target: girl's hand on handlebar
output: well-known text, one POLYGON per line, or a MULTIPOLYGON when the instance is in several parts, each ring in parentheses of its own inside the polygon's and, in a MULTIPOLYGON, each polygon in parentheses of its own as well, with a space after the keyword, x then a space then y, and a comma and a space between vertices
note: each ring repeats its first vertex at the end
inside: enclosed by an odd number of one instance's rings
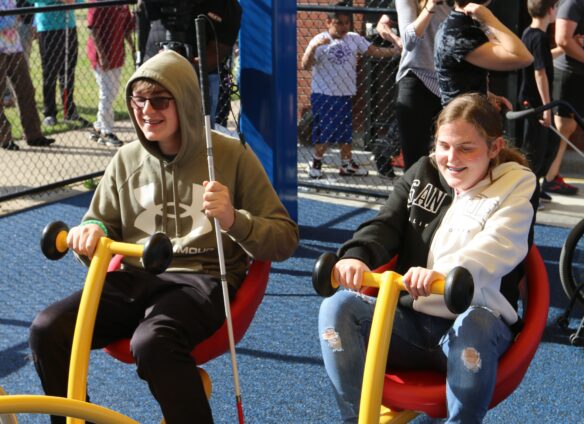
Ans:
POLYGON ((431 286, 434 281, 445 278, 445 276, 433 270, 420 267, 412 267, 403 275, 403 282, 410 295, 415 299, 421 296, 427 296, 431 294, 431 286))
POLYGON ((86 256, 91 260, 94 254, 98 242, 101 237, 105 237, 106 235, 98 225, 94 224, 86 224, 88 225, 76 226, 69 230, 67 238, 68 247, 80 255, 86 256))
POLYGON ((361 261, 357 259, 340 259, 335 265, 333 269, 333 273, 336 280, 341 286, 351 290, 359 290, 362 284, 364 272, 370 272, 370 268, 361 261))

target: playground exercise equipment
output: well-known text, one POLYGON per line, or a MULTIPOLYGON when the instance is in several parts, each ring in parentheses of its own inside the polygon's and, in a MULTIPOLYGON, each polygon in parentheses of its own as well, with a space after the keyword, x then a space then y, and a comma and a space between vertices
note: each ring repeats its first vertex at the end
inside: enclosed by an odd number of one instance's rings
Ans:
MULTIPOLYGON (((79 424, 87 420, 102 424, 137 424, 137 421, 104 407, 86 402, 87 378, 91 343, 97 310, 109 262, 113 254, 121 254, 128 256, 140 257, 145 270, 155 273, 163 272, 172 260, 172 246, 170 241, 163 233, 156 233, 150 237, 144 246, 136 244, 117 242, 103 236, 99 241, 89 267, 80 303, 73 341, 68 383, 67 398, 39 395, 18 395, 0 396, 0 414, 5 413, 14 414, 26 412, 66 416, 68 424, 79 424)), ((57 260, 63 257, 68 251, 67 238, 68 226, 59 220, 46 225, 41 237, 41 250, 48 259, 57 260)))
MULTIPOLYGON (((559 263, 560 273, 560 279, 565 292, 570 300, 569 304, 564 313, 557 319, 558 325, 563 328, 568 328, 569 324, 569 317, 577 301, 584 306, 584 218, 569 232, 561 251, 559 263)), ((584 318, 583 316, 576 331, 569 336, 570 344, 577 346, 584 346, 584 318)))
MULTIPOLYGON (((569 233, 562 247, 559 262, 559 268, 560 278, 564 291, 569 299, 569 304, 562 315, 557 319, 557 323, 560 327, 565 329, 569 327, 569 318, 576 304, 584 305, 584 219, 582 219, 569 233)), ((556 100, 536 108, 531 108, 516 112, 507 112, 506 117, 511 120, 525 118, 538 114, 544 111, 561 105, 569 109, 572 113, 575 121, 584 129, 584 120, 577 111, 570 103, 563 100, 556 100)), ((577 346, 584 346, 584 316, 576 331, 569 336, 570 344, 577 346)), ((548 127, 584 159, 584 153, 566 137, 553 126, 548 127)))
MULTIPOLYGON (((444 295, 448 309, 455 314, 459 314, 465 311, 469 306, 473 296, 474 290, 474 286, 471 274, 464 267, 455 267, 448 275, 445 281, 439 280, 433 283, 432 288, 432 293, 444 295)), ((334 266, 338 260, 337 256, 331 253, 324 253, 319 258, 314 267, 312 277, 313 286, 318 294, 324 297, 332 295, 338 289, 339 284, 334 278, 332 271, 334 266)), ((395 283, 398 290, 406 290, 400 275, 392 271, 386 271, 382 273, 365 273, 364 278, 364 286, 380 288, 382 284, 395 283)))
MULTIPOLYGON (((66 416, 68 424, 80 424, 86 420, 100 424, 138 424, 136 421, 122 414, 101 406, 86 402, 86 391, 91 341, 99 300, 107 272, 120 268, 123 256, 141 257, 144 268, 149 272, 161 273, 168 267, 172 259, 172 246, 165 234, 157 233, 150 237, 144 246, 133 244, 116 242, 106 237, 101 237, 88 271, 82 296, 74 336, 68 383, 68 393, 66 398, 42 395, 6 395, 0 387, 0 424, 18 424, 16 413, 36 413, 66 416)), ((266 290, 271 262, 254 261, 232 303, 233 316, 237 319, 234 326, 234 338, 236 343, 242 338, 250 324, 266 290)), ((68 251, 67 242, 68 226, 62 222, 58 221, 46 225, 41 237, 41 249, 47 258, 54 260, 62 258, 68 251)), ((202 364, 228 351, 229 347, 226 322, 213 335, 195 347, 192 353, 198 364, 202 364)), ((129 340, 120 340, 108 346, 105 350, 113 356, 129 364, 134 361, 129 350, 129 340)), ((211 382, 206 372, 199 367, 199 372, 203 380, 208 398, 211 392, 211 382)))
MULTIPOLYGON (((446 414, 446 377, 443 373, 432 371, 406 371, 392 370, 386 373, 386 365, 394 316, 400 291, 405 289, 400 275, 392 271, 364 273, 363 286, 367 289, 373 287, 379 289, 367 349, 361 396, 359 424, 386 423, 407 423, 422 412, 433 418, 444 418, 446 414)), ((537 248, 532 246, 525 261, 526 279, 522 295, 524 327, 508 350, 500 359, 497 374, 495 391, 490 406, 494 407, 512 393, 521 381, 534 355, 546 325, 549 302, 549 285, 545 266, 537 248)), ((431 293, 445 294, 448 307, 462 312, 469 306, 472 299, 472 277, 469 281, 468 272, 455 269, 443 280, 434 281, 431 293)), ((338 258, 331 253, 321 255, 314 268, 313 285, 318 294, 329 296, 333 294, 338 286, 331 272, 338 258)))

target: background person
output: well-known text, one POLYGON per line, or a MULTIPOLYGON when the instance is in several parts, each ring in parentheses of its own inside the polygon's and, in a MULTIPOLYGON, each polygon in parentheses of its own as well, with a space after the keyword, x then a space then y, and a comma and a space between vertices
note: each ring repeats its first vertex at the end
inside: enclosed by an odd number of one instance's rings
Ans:
MULTIPOLYGON (((554 74, 553 97, 570 103, 580 115, 584 115, 584 0, 564 0, 559 4, 555 28, 555 42, 565 53, 554 60, 555 73, 554 74)), ((561 165, 567 146, 565 142, 561 140, 556 157, 550 166, 542 185, 543 190, 553 194, 574 195, 578 193, 578 188, 565 182, 559 173, 561 165)), ((560 106, 557 110, 554 120, 557 128, 564 137, 569 138, 576 132, 577 124, 570 109, 560 106)))
MULTIPOLYGON (((297 225, 290 218, 274 190, 261 164, 250 148, 238 140, 212 132, 217 181, 208 182, 207 155, 199 85, 191 63, 177 53, 168 50, 155 56, 140 67, 126 84, 127 106, 139 140, 120 148, 108 166, 81 224, 68 232, 68 244, 77 254, 92 258, 98 239, 104 236, 129 243, 142 243, 158 230, 166 233, 173 243, 174 259, 165 273, 155 275, 145 272, 136 258, 127 258, 123 270, 107 273, 91 344, 93 349, 101 348, 120 338, 131 338, 130 347, 136 361, 138 375, 147 382, 168 424, 210 423, 213 417, 194 361, 190 354, 193 348, 216 331, 225 319, 213 218, 217 219, 222 231, 228 284, 231 296, 235 293, 244 278, 250 258, 275 261, 287 259, 295 250, 299 238, 297 225)), ((75 321, 81 294, 77 292, 49 306, 34 319, 30 332, 30 343, 35 366, 47 395, 66 396, 68 366, 75 321)), ((52 423, 65 423, 65 418, 52 417, 52 423)))
MULTIPOLYGON (((322 302, 319 314, 319 332, 324 362, 344 423, 357 423, 367 340, 376 299, 360 294, 363 273, 376 268, 398 255, 396 271, 401 274, 409 295, 400 299, 395 317, 388 360, 390 368, 436 370, 446 373, 448 422, 476 423, 483 421, 494 389, 498 360, 507 349, 522 324, 516 312, 518 297, 502 294, 502 279, 522 262, 527 253, 534 212, 531 201, 535 188, 535 178, 521 153, 508 147, 502 136, 503 128, 497 109, 484 96, 474 93, 455 98, 444 108, 438 118, 434 153, 429 157, 423 157, 398 180, 386 203, 375 218, 360 225, 354 235, 337 251, 340 258, 333 271, 335 277, 344 288, 322 302), (443 296, 429 294, 432 281, 444 277, 456 266, 464 266, 472 274, 475 287, 471 307, 457 317, 447 309, 443 296), (427 199, 434 199, 430 208, 427 199)), ((514 278, 513 285, 518 286, 519 278, 514 278)))
MULTIPOLYGON (((14 90, 25 138, 29 146, 48 146, 54 143, 54 139, 44 137, 41 130, 40 119, 36 108, 34 87, 31 79, 27 62, 18 32, 18 17, 14 15, 0 17, 0 93, 5 93, 9 80, 14 90)), ((14 141, 12 137, 12 127, 4 113, 4 104, 0 101, 0 147, 6 150, 19 150, 19 146, 14 141)), ((14 0, 0 0, 0 6, 3 10, 16 8, 14 0)))
POLYGON ((100 144, 119 148, 123 143, 114 133, 115 118, 114 113, 114 102, 118 93, 121 75, 125 60, 125 48, 124 39, 131 46, 131 52, 135 51, 132 35, 134 27, 134 21, 127 4, 118 6, 91 8, 87 10, 87 25, 90 31, 90 36, 87 42, 87 54, 94 72, 95 78, 99 88, 99 100, 97 118, 90 130, 90 138, 100 144))
MULTIPOLYGON (((21 45, 22 45, 23 52, 28 63, 32 47, 32 43, 35 36, 36 30, 33 25, 34 19, 34 14, 26 14, 24 15, 19 15, 18 31, 21 45)), ((12 107, 15 103, 13 89, 8 80, 8 86, 4 92, 3 102, 5 107, 12 107)), ((16 7, 29 7, 26 0, 16 0, 16 7)))
MULTIPOLYGON (((351 21, 350 12, 336 11, 328 14, 325 22, 327 30, 315 36, 309 43, 301 59, 301 67, 306 70, 312 70, 311 93, 311 103, 313 120, 312 141, 314 145, 312 157, 307 171, 310 178, 320 178, 322 174, 322 160, 329 144, 340 144, 341 165, 339 169, 339 176, 366 176, 369 172, 357 164, 352 158, 352 102, 357 90, 357 58, 361 53, 376 57, 390 57, 399 54, 399 48, 378 47, 370 43, 365 37, 350 31, 351 21)), ((340 2, 335 5, 341 7, 347 6, 346 2, 340 2)))
MULTIPOLYGON (((40 12, 35 14, 35 21, 38 37, 42 68, 43 81, 44 125, 53 126, 57 124, 56 86, 58 81, 62 100, 64 120, 85 127, 89 126, 89 122, 79 115, 74 100, 75 76, 78 54, 78 41, 75 17, 73 10, 52 12, 40 12)), ((34 0, 35 7, 82 2, 82 0, 34 0)))
POLYGON ((455 8, 441 25, 436 37, 435 48, 435 64, 438 76, 442 104, 444 105, 460 94, 470 92, 476 92, 489 95, 494 103, 500 107, 512 109, 512 105, 506 98, 490 94, 488 87, 488 71, 509 71, 516 70, 529 65, 533 60, 532 56, 519 38, 496 18, 487 7, 491 0, 454 0, 455 8), (489 32, 489 36, 484 32, 483 27, 489 32))
MULTIPOLYGON (((534 58, 533 64, 522 69, 522 82, 519 94, 520 105, 527 108, 534 108, 552 102, 551 87, 554 78, 553 55, 557 56, 562 53, 560 48, 551 49, 550 39, 547 34, 549 24, 555 21, 557 0, 528 0, 527 7, 532 20, 530 26, 523 31, 522 40, 534 58)), ((552 131, 548 129, 552 123, 552 111, 549 109, 544 111, 541 117, 534 116, 526 117, 521 148, 538 180, 546 174, 557 153, 559 141, 557 135, 552 131)), ((551 196, 544 191, 539 190, 539 208, 543 209, 543 202, 551 201, 551 196)))
MULTIPOLYGON (((207 16, 206 35, 207 43, 206 48, 210 98, 210 115, 214 118, 217 108, 220 82, 219 75, 219 67, 230 55, 237 39, 240 27, 242 10, 237 0, 200 0, 195 2, 191 0, 175 0, 169 3, 180 5, 177 9, 181 15, 177 18, 173 17, 168 21, 172 21, 174 26, 180 26, 180 30, 175 32, 181 34, 192 48, 191 59, 195 65, 195 69, 198 73, 197 50, 195 20, 199 15, 207 16)), ((147 39, 145 58, 148 59, 161 50, 161 43, 167 42, 167 33, 171 28, 165 18, 170 16, 160 13, 160 5, 156 6, 155 2, 145 1, 146 14, 151 23, 147 33, 140 36, 147 39)))
MULTIPOLYGON (((439 25, 448 15, 451 9, 445 0, 396 0, 395 4, 398 20, 399 32, 403 46, 396 80, 398 84, 398 95, 396 103, 396 113, 405 171, 421 157, 429 153, 432 140, 434 121, 441 109, 440 95, 437 77, 434 65, 434 41, 439 25)), ((383 15, 377 25, 377 31, 382 38, 388 41, 393 41, 389 16, 383 15)))

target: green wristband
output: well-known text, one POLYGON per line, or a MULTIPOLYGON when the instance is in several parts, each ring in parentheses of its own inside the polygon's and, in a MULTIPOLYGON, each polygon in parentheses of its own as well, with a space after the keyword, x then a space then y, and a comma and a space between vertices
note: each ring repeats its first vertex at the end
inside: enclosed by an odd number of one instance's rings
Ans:
POLYGON ((107 237, 108 235, 108 231, 106 227, 101 221, 97 220, 85 220, 87 221, 83 221, 80 225, 81 226, 92 224, 95 224, 99 226, 107 237))

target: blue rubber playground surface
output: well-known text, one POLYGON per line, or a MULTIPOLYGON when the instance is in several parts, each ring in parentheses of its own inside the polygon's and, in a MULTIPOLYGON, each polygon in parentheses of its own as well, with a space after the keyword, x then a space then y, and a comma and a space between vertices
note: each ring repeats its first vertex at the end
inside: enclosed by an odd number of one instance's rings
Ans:
MULTIPOLYGON (((334 251, 339 244, 349 238, 358 224, 376 213, 370 210, 301 198, 299 205, 299 220, 302 241, 294 256, 285 262, 273 264, 267 293, 248 332, 237 348, 244 413, 248 423, 336 423, 339 418, 322 363, 317 330, 317 315, 321 300, 313 291, 310 280, 311 270, 317 256, 324 251, 334 251)), ((30 359, 28 344, 28 328, 36 313, 49 304, 82 287, 86 269, 69 254, 59 261, 47 261, 41 254, 39 240, 42 229, 50 221, 61 220, 72 226, 79 222, 90 200, 90 193, 0 218, 0 235, 3 240, 0 257, 0 385, 10 394, 41 394, 41 388, 30 359)), ((572 330, 562 330, 554 322, 568 303, 561 286, 557 268, 561 247, 569 229, 537 225, 535 240, 545 261, 550 279, 551 306, 544 338, 523 382, 511 396, 486 416, 486 423, 584 423, 584 349, 570 345, 568 339, 582 316, 582 308, 576 310, 570 322, 572 330)), ((88 389, 92 402, 114 409, 142 423, 160 423, 161 414, 145 383, 138 378, 132 365, 122 364, 99 350, 91 355, 88 389)), ((216 423, 236 423, 237 419, 229 355, 224 355, 204 365, 213 382, 212 407, 216 423)), ((19 415, 19 423, 48 423, 48 417, 33 414, 19 415)), ((433 422, 423 416, 416 419, 416 423, 433 422)))

